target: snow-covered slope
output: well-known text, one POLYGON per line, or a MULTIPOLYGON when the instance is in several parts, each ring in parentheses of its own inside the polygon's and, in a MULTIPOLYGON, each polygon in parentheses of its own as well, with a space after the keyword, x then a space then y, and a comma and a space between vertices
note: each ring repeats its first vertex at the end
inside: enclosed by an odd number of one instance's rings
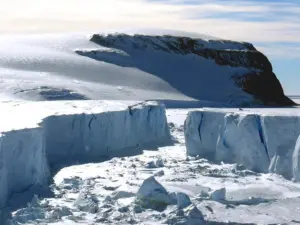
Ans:
POLYGON ((149 145, 154 146, 164 143, 169 137, 164 107, 154 102, 143 103, 139 102, 88 101, 59 102, 17 102, 0 104, 1 111, 0 122, 1 126, 0 131, 0 209, 4 205, 7 199, 14 193, 48 184, 50 176, 49 168, 55 168, 62 164, 97 161, 107 157, 133 154, 135 150, 139 150, 141 146, 149 145))
POLYGON ((300 172, 298 164, 299 150, 299 144, 295 147, 297 139, 300 134, 300 113, 299 109, 285 109, 280 109, 203 109, 190 112, 185 123, 185 135, 187 151, 188 155, 205 157, 219 162, 236 163, 242 164, 249 169, 259 172, 272 172, 280 174, 289 179, 299 177, 300 172))
POLYGON ((283 90, 273 71, 272 66, 267 57, 255 49, 253 45, 249 43, 224 40, 208 40, 166 35, 162 36, 140 35, 112 34, 104 35, 100 34, 91 36, 91 41, 103 46, 98 49, 83 51, 78 50, 77 53, 98 60, 124 67, 134 67, 158 77, 166 81, 178 90, 188 96, 197 99, 229 103, 249 105, 260 102, 269 105, 293 105, 292 101, 284 95, 283 90), (250 100, 248 95, 249 93, 254 100, 250 100), (267 92, 265 86, 269 87, 267 92))
POLYGON ((267 104, 293 104, 284 95, 280 84, 273 73, 270 62, 250 44, 237 42, 227 41, 201 36, 192 36, 199 39, 182 38, 173 36, 122 35, 118 34, 110 35, 61 34, 45 34, 41 35, 3 35, 0 39, 0 100, 18 99, 35 100, 79 100, 86 99, 109 100, 168 100, 180 102, 198 100, 228 104, 250 104, 263 102, 267 104), (265 91, 267 85, 269 92, 265 91))

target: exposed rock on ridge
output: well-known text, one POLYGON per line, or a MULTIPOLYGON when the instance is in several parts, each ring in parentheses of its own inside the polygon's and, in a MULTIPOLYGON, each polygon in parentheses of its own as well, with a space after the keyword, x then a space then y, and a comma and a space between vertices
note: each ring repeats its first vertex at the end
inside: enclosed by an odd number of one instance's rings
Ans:
POLYGON ((213 60, 219 66, 244 67, 249 71, 242 74, 235 74, 233 73, 231 77, 234 84, 245 92, 253 96, 257 103, 274 106, 291 106, 296 104, 285 95, 282 86, 274 73, 270 62, 264 54, 256 50, 252 44, 245 42, 237 42, 225 40, 209 40, 195 39, 187 37, 176 37, 167 35, 162 36, 135 35, 131 36, 126 34, 116 34, 102 35, 96 34, 91 37, 91 41, 105 47, 116 48, 126 51, 126 49, 132 48, 136 50, 148 50, 150 49, 174 54, 183 55, 194 54, 207 59, 213 60))

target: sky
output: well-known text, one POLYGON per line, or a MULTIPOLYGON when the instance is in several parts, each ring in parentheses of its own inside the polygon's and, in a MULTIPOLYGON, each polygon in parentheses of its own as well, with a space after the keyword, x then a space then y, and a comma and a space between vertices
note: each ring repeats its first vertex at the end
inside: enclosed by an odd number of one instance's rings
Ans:
POLYGON ((266 54, 273 64, 274 70, 281 82, 287 94, 293 95, 300 94, 300 0, 172 0, 1 0, 0 9, 0 33, 35 32, 35 33, 44 32, 94 31, 104 29, 133 28, 155 28, 179 30, 204 34, 226 39, 252 42, 258 50, 266 54))

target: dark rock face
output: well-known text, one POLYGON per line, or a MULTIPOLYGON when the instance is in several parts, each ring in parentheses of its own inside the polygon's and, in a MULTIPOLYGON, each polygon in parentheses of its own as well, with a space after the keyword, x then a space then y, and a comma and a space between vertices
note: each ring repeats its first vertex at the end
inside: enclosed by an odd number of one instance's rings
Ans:
POLYGON ((297 105, 292 100, 285 96, 281 85, 275 74, 271 71, 253 71, 252 73, 246 74, 242 77, 235 77, 234 79, 237 85, 239 85, 242 89, 251 94, 257 99, 263 102, 264 105, 275 106, 290 106, 297 105))
POLYGON ((232 79, 235 84, 244 91, 252 95, 256 100, 264 105, 275 106, 291 106, 296 105, 293 101, 286 96, 280 83, 273 71, 272 65, 266 56, 260 52, 256 50, 252 44, 244 42, 237 42, 225 40, 211 40, 193 39, 188 37, 160 36, 134 35, 132 36, 124 34, 116 34, 104 36, 96 34, 92 36, 91 41, 106 47, 116 48, 125 46, 139 50, 152 49, 180 55, 194 54, 207 59, 213 60, 219 66, 243 67, 249 69, 247 73, 240 75, 233 74, 232 79))

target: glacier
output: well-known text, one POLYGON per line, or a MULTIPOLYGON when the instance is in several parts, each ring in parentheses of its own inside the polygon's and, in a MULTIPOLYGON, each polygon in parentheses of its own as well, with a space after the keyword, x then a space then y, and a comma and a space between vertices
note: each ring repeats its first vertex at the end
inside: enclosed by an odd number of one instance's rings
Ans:
POLYGON ((170 139, 164 105, 155 102, 111 101, 65 101, 49 102, 17 102, 1 103, 0 132, 0 208, 4 207, 8 199, 15 193, 19 193, 30 188, 40 187, 49 184, 52 170, 56 165, 73 162, 88 161, 95 162, 104 157, 110 157, 130 154, 140 146, 159 145, 170 139))
POLYGON ((300 147, 300 141, 299 137, 300 131, 300 111, 296 108, 277 108, 273 109, 269 108, 259 109, 214 109, 204 108, 190 111, 184 125, 185 136, 187 155, 203 157, 213 161, 219 162, 243 164, 246 168, 256 172, 265 173, 269 172, 279 174, 288 179, 300 180, 300 172, 298 162, 300 147))

